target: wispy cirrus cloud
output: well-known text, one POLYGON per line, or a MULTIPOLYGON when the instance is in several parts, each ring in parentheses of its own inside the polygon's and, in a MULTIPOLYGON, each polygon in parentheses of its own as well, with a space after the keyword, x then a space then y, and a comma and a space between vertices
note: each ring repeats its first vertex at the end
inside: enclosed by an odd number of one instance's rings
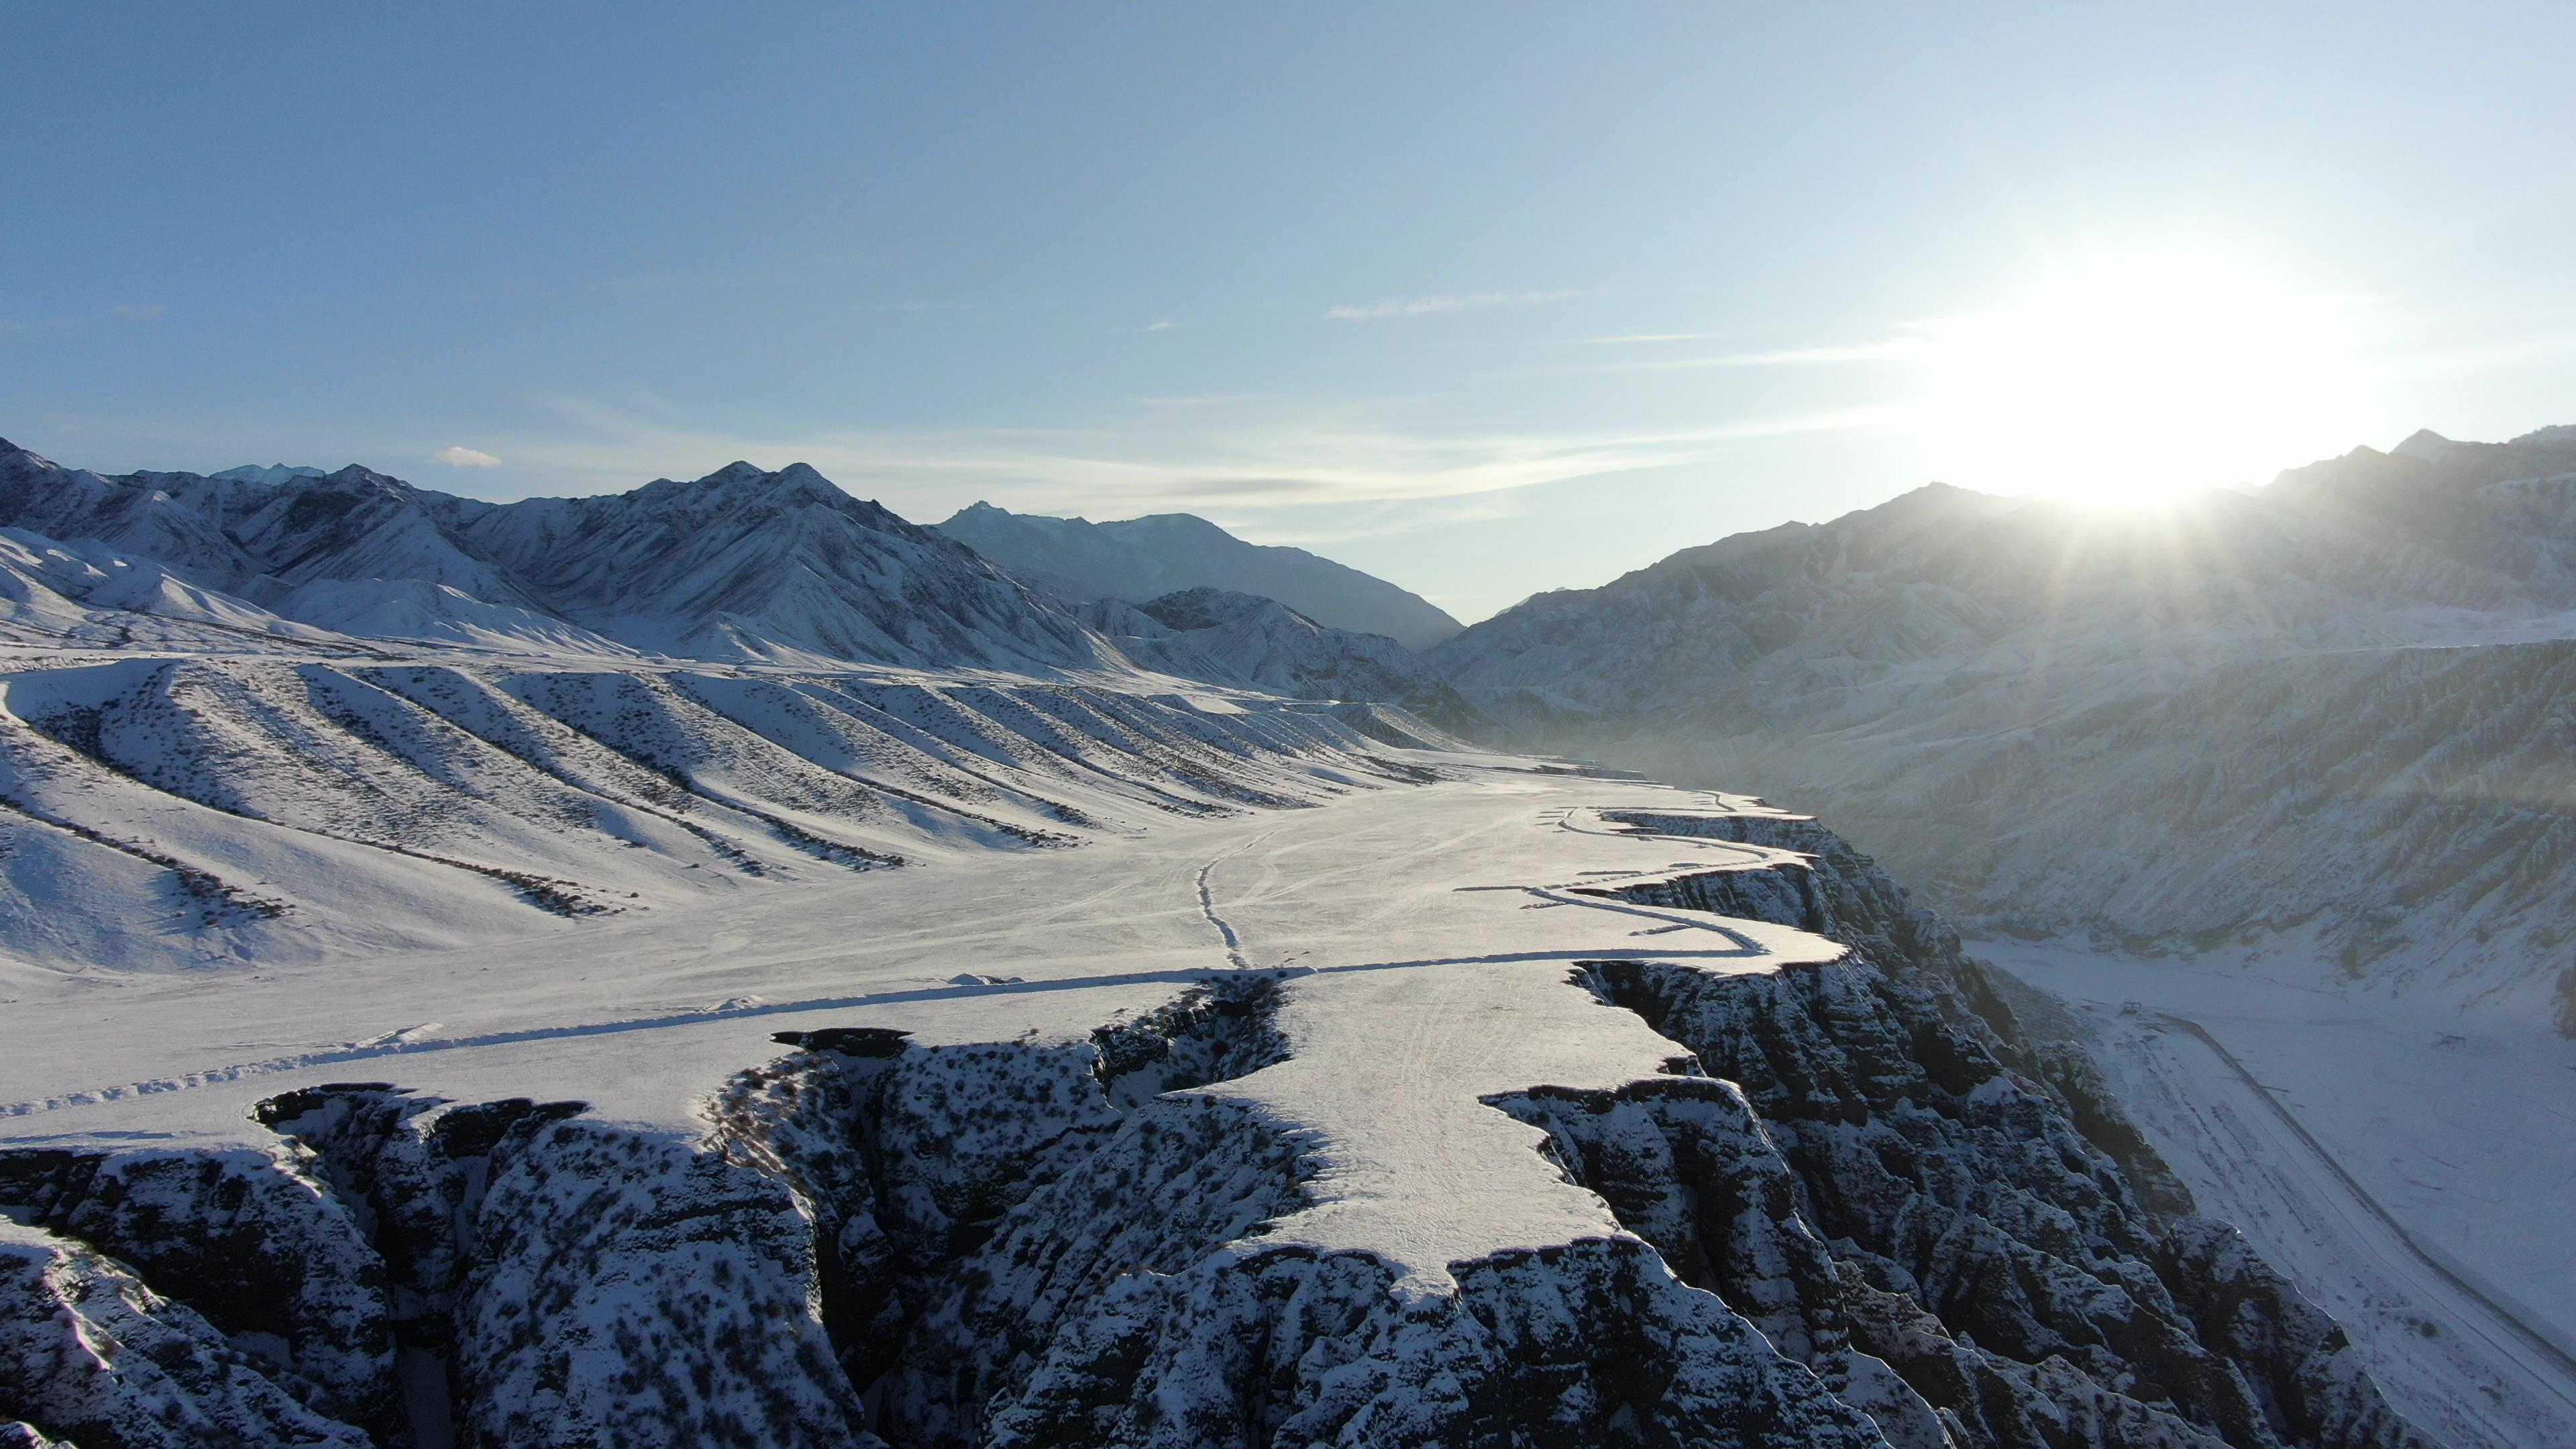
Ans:
MULTIPOLYGON (((1931 338, 1923 331, 1907 330, 1868 342, 1634 359, 1588 367, 1584 371, 1642 371, 1818 367, 1920 360, 1931 348, 1931 338)), ((1639 335, 1586 339, 1593 342, 1672 342, 1701 340, 1704 334, 1639 335)))
POLYGON ((1562 481, 1694 462, 1747 439, 1880 427, 1895 419, 1888 406, 1764 416, 1684 429, 1556 432, 1473 426, 1404 426, 1288 405, 1171 410, 1155 415, 1173 421, 1127 429, 976 429, 920 432, 825 430, 771 434, 697 428, 559 397, 547 402, 563 426, 547 433, 501 440, 519 472, 574 491, 624 490, 659 476, 700 476, 740 457, 769 469, 806 461, 857 495, 879 498, 905 516, 933 520, 980 497, 1023 510, 1109 516, 1187 508, 1270 508, 1474 497, 1562 481))
POLYGON ((1375 320, 1409 318, 1441 313, 1529 304, 1557 300, 1576 295, 1570 291, 1526 291, 1426 296, 1367 304, 1347 304, 1334 306, 1322 315, 1328 320, 1375 320))
MULTIPOLYGON (((1936 350, 1937 323, 1913 324, 1880 338, 1862 342, 1708 352, 1690 351, 1537 367, 1503 374, 1525 376, 1653 373, 1716 370, 1809 369, 1914 363, 1928 359, 1936 350)), ((1715 340, 1722 334, 1673 333, 1669 334, 1629 334, 1580 339, 1582 344, 1667 344, 1715 340)))
POLYGON ((149 321, 162 315, 168 310, 167 303, 128 303, 113 305, 110 310, 117 316, 128 321, 149 321))

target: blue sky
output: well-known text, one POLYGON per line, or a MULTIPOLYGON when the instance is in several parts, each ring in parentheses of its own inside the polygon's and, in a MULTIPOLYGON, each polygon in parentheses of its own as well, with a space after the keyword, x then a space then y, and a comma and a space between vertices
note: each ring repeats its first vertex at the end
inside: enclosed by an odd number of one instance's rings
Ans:
POLYGON ((15 6, 1 11, 0 436, 100 470, 362 461, 425 485, 491 497, 587 491, 798 458, 924 522, 973 500, 1102 518, 1185 508, 1261 541, 1298 542, 1405 584, 1472 619, 1541 588, 1587 585, 1722 534, 1864 507, 1928 480, 2085 494, 2258 481, 2278 467, 2425 427, 2473 438, 2576 419, 2576 100, 2562 74, 2576 28, 2566 7, 1907 7, 755 6, 499 6, 15 6))

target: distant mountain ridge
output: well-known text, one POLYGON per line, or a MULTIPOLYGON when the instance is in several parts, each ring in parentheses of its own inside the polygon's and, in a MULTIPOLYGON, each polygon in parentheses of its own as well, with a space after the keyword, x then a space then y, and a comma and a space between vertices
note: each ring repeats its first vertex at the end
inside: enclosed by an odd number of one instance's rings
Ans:
POLYGON ((1104 523, 1011 512, 979 501, 937 526, 1025 581, 1079 604, 1106 597, 1136 603, 1191 588, 1210 587, 1275 599, 1326 627, 1387 636, 1411 649, 1425 649, 1457 634, 1462 626, 1444 610, 1393 584, 1301 549, 1251 544, 1192 514, 1164 514, 1104 523))
POLYGON ((1933 485, 1824 524, 1794 524, 1687 549, 1600 588, 1540 594, 1431 651, 1430 660, 1471 702, 1549 748, 1578 750, 1671 779, 1815 801, 1952 914, 1987 929, 2092 937, 2140 949, 2204 950, 2223 942, 2320 963, 2327 971, 2576 1023, 2576 979, 2555 943, 2576 934, 2576 912, 2540 864, 2576 855, 2576 798, 2562 772, 2576 689, 2567 661, 2576 633, 2576 429, 2548 429, 2501 444, 2459 443, 2430 434, 2293 470, 2255 494, 2213 493, 2131 516, 1933 485))
POLYGON ((772 472, 739 462, 695 481, 661 480, 624 494, 490 503, 425 490, 366 468, 237 468, 218 475, 143 473, 113 477, 63 466, 0 442, 0 645, 367 654, 385 645, 422 642, 509 653, 627 659, 644 656, 809 668, 861 663, 1030 674, 1154 671, 1229 688, 1311 698, 1421 706, 1451 728, 1482 719, 1394 639, 1326 627, 1268 598, 1198 589, 1187 621, 1170 600, 1073 606, 1023 584, 958 541, 849 495, 803 463, 772 472))
POLYGON ((269 465, 244 465, 207 475, 218 480, 263 483, 285 483, 301 477, 322 477, 327 475, 327 470, 309 466, 273 464, 269 465))
POLYGON ((94 541, 281 616, 364 633, 398 616, 411 636, 520 635, 536 646, 587 645, 706 659, 1052 670, 1117 664, 1116 656, 1064 608, 1036 595, 955 541, 842 491, 802 463, 773 473, 740 462, 693 482, 662 480, 625 494, 496 504, 437 493, 356 465, 323 476, 292 470, 277 480, 148 472, 114 477, 63 467, 0 441, 0 523, 59 541, 94 541))
POLYGON ((1210 588, 1196 588, 1133 605, 1109 598, 1084 606, 1083 617, 1139 664, 1174 674, 1302 698, 1363 700, 1393 703, 1445 729, 1463 731, 1490 724, 1414 652, 1385 636, 1328 628, 1275 600, 1210 588))

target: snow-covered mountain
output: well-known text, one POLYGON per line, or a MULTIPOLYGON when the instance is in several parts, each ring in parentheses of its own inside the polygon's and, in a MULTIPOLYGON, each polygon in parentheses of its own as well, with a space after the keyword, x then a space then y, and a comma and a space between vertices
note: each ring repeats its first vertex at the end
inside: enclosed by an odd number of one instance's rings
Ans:
POLYGON ((331 661, 225 653, 197 657, 69 655, 0 679, 0 958, 126 970, 456 944, 523 934, 542 923, 772 894, 788 900, 839 873, 1069 844, 1146 821, 1313 802, 1415 773, 1375 757, 1388 745, 1439 744, 1446 737, 1389 707, 1198 702, 1025 680, 935 681, 916 676, 621 667, 609 662, 505 665, 428 653, 331 661))
POLYGON ((490 503, 431 492, 366 469, 244 468, 209 476, 175 473, 108 476, 67 468, 0 442, 0 637, 26 643, 189 648, 280 646, 364 651, 372 642, 457 644, 490 651, 612 659, 644 656, 827 669, 858 663, 1081 673, 1153 671, 1232 688, 1420 707, 1455 728, 1475 719, 1459 698, 1392 639, 1321 626, 1287 608, 1239 595, 1222 604, 1128 606, 1104 601, 1079 610, 1021 583, 954 540, 847 494, 801 463, 771 474, 740 462, 694 482, 660 481, 622 495, 490 503), (1177 630, 1153 611, 1197 607, 1177 630))
POLYGON ((2572 683, 2565 660, 2576 626, 2576 442, 2555 428, 2494 446, 2416 436, 2391 455, 2367 450, 2289 473, 2258 494, 2212 493, 2160 510, 2116 515, 1934 486, 1823 525, 1795 524, 1687 550, 1599 589, 1538 595, 1432 652, 1469 699, 1548 743, 1666 774, 1819 802, 1944 906, 1982 926, 2186 949, 2230 941, 2316 962, 2329 978, 2437 990, 2450 999, 2576 1020, 2576 987, 2553 943, 2576 926, 2552 865, 2576 847, 2576 803, 2559 778, 2572 683))
POLYGON ((1472 730, 1486 721, 1412 651, 1387 636, 1329 628, 1275 600, 1210 588, 1195 588, 1133 605, 1109 598, 1084 607, 1082 617, 1139 665, 1176 675, 1300 698, 1387 701, 1453 731, 1472 730))
POLYGON ((327 470, 304 465, 242 465, 207 475, 215 480, 275 484, 290 482, 298 478, 326 476, 327 470))
MULTIPOLYGON (((1689 1449, 2432 1449, 2409 1415, 2565 1437, 2542 1387, 2488 1376, 2472 1317, 2465 1371, 2377 1383, 2434 1322, 2408 1303, 2347 1336, 2178 1180, 2072 1039, 2041 1029, 1948 927, 1827 830, 1759 802, 1471 748, 1387 697, 1466 712, 1395 640, 1330 628, 1274 600, 1204 588, 1071 612, 959 546, 795 469, 733 469, 615 497, 494 505, 425 492, 361 468, 268 480, 86 474, 0 450, 0 965, 0 1445, 691 1446, 1669 1445, 1689 1449)), ((2431 560, 2452 623, 2502 610, 2471 563, 2431 560)), ((1941 635, 1846 629, 1895 650, 1941 635)))
POLYGON ((1209 587, 1271 598, 1328 627, 1391 637, 1411 649, 1422 649, 1457 634, 1461 626, 1443 610, 1395 585, 1301 549, 1249 544, 1194 514, 1165 514, 1104 523, 1010 512, 980 501, 939 524, 939 530, 965 543, 1020 578, 1075 602, 1112 599, 1135 603, 1194 588, 1209 587))
POLYGON ((0 642, 49 646, 74 645, 101 648, 225 648, 252 642, 327 648, 330 632, 291 620, 249 602, 195 584, 150 561, 124 556, 100 544, 66 545, 22 529, 0 528, 0 642))
POLYGON ((495 504, 423 490, 360 466, 275 480, 153 472, 111 477, 69 468, 0 442, 0 523, 59 541, 92 541, 280 614, 334 630, 449 641, 513 641, 544 650, 569 646, 719 660, 1034 669, 1099 668, 1119 661, 1064 608, 1037 596, 952 540, 843 492, 801 463, 771 474, 740 462, 694 482, 661 481, 622 495, 495 504))

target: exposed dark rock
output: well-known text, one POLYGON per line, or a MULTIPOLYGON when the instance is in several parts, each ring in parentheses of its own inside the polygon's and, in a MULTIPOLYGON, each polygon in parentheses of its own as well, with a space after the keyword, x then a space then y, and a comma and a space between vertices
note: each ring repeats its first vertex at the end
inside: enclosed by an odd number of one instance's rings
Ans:
POLYGON ((0 1219, 0 1426, 0 1442, 33 1446, 71 1441, 95 1449, 274 1449, 307 1445, 319 1449, 369 1449, 363 1430, 318 1413, 279 1386, 260 1361, 191 1308, 156 1294, 124 1267, 76 1241, 0 1219))
POLYGON ((385 1435, 398 1429, 401 1415, 391 1390, 393 1349, 385 1277, 358 1224, 320 1180, 314 1156, 283 1142, 267 1152, 246 1147, 222 1152, 145 1150, 104 1153, 37 1152, 0 1155, 0 1209, 116 1259, 149 1281, 157 1293, 186 1305, 259 1363, 280 1386, 320 1414, 385 1435))

